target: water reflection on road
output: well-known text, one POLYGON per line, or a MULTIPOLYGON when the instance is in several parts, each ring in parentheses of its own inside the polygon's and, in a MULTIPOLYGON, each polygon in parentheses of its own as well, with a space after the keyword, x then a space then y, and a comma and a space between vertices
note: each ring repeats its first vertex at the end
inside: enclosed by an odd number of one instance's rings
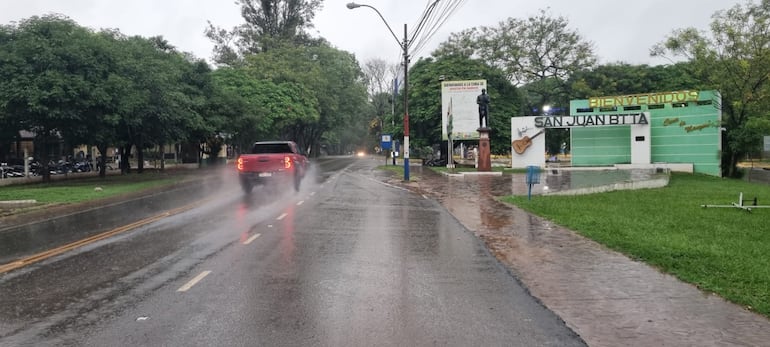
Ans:
MULTIPOLYGON (((467 228, 483 239, 492 253, 501 261, 529 288, 530 292, 568 323, 591 346, 635 345, 639 346, 670 345, 722 346, 727 345, 766 345, 770 338, 770 321, 713 295, 704 294, 692 285, 685 284, 642 263, 633 261, 571 231, 497 200, 499 196, 528 194, 525 174, 447 177, 427 169, 415 168, 422 179, 412 187, 439 201, 467 228)), ((546 185, 550 191, 589 188, 618 183, 657 180, 660 175, 653 172, 606 171, 586 172, 556 171, 543 173, 542 184, 533 187, 533 194, 541 194, 546 185)))

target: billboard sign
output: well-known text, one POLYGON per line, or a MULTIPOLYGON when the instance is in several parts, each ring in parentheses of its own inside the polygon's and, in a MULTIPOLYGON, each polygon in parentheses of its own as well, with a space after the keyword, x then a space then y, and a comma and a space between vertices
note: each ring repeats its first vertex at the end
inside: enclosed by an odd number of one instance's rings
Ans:
MULTIPOLYGON (((481 90, 486 88, 487 84, 486 80, 465 80, 461 81, 445 81, 441 83, 442 99, 442 121, 441 125, 442 133, 442 140, 448 140, 447 128, 449 120, 449 116, 450 112, 452 116, 452 136, 453 140, 479 140, 479 134, 477 131, 479 124, 478 106, 476 103, 477 96, 481 94, 481 90)), ((489 118, 493 117, 491 111, 489 118)))

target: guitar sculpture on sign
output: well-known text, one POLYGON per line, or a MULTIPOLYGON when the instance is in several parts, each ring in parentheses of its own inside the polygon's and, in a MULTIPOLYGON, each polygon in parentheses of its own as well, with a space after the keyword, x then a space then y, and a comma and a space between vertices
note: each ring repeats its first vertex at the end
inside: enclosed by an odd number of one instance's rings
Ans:
POLYGON ((523 154, 532 144, 532 140, 543 133, 544 131, 543 129, 531 137, 527 136, 523 136, 522 138, 513 141, 512 144, 514 151, 518 154, 523 154))

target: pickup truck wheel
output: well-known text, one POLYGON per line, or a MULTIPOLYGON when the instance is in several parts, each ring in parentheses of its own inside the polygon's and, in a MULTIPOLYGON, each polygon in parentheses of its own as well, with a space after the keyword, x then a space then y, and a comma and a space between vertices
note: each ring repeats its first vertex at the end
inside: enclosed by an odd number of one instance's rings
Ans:
POLYGON ((302 177, 297 173, 295 173, 294 178, 294 188, 297 193, 300 189, 301 181, 302 177))
POLYGON ((251 182, 245 181, 241 181, 241 186, 244 192, 244 193, 249 194, 251 193, 253 188, 253 184, 251 182))

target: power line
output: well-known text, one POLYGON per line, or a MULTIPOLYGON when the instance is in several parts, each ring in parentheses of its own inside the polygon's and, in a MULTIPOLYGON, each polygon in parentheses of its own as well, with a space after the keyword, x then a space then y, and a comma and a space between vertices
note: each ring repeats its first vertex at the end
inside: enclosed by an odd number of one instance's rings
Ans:
POLYGON ((422 50, 433 36, 437 33, 439 29, 467 0, 450 0, 443 3, 435 8, 429 13, 425 22, 430 24, 430 28, 426 31, 424 35, 420 37, 411 53, 417 55, 422 50))
POLYGON ((425 25, 433 15, 435 7, 439 2, 439 0, 431 0, 424 10, 422 14, 419 18, 419 22, 412 30, 411 38, 409 40, 409 44, 414 43, 415 38, 417 37, 425 26, 425 25))
MULTIPOLYGON (((410 55, 415 56, 424 48, 433 36, 437 33, 439 29, 467 0, 428 0, 422 12, 415 25, 412 26, 408 41, 404 42, 399 42, 403 45, 407 45, 410 55)), ((399 66, 396 76, 399 80, 403 80, 405 67, 402 62, 399 66)), ((397 60, 403 60, 403 52, 402 52, 397 60)))

